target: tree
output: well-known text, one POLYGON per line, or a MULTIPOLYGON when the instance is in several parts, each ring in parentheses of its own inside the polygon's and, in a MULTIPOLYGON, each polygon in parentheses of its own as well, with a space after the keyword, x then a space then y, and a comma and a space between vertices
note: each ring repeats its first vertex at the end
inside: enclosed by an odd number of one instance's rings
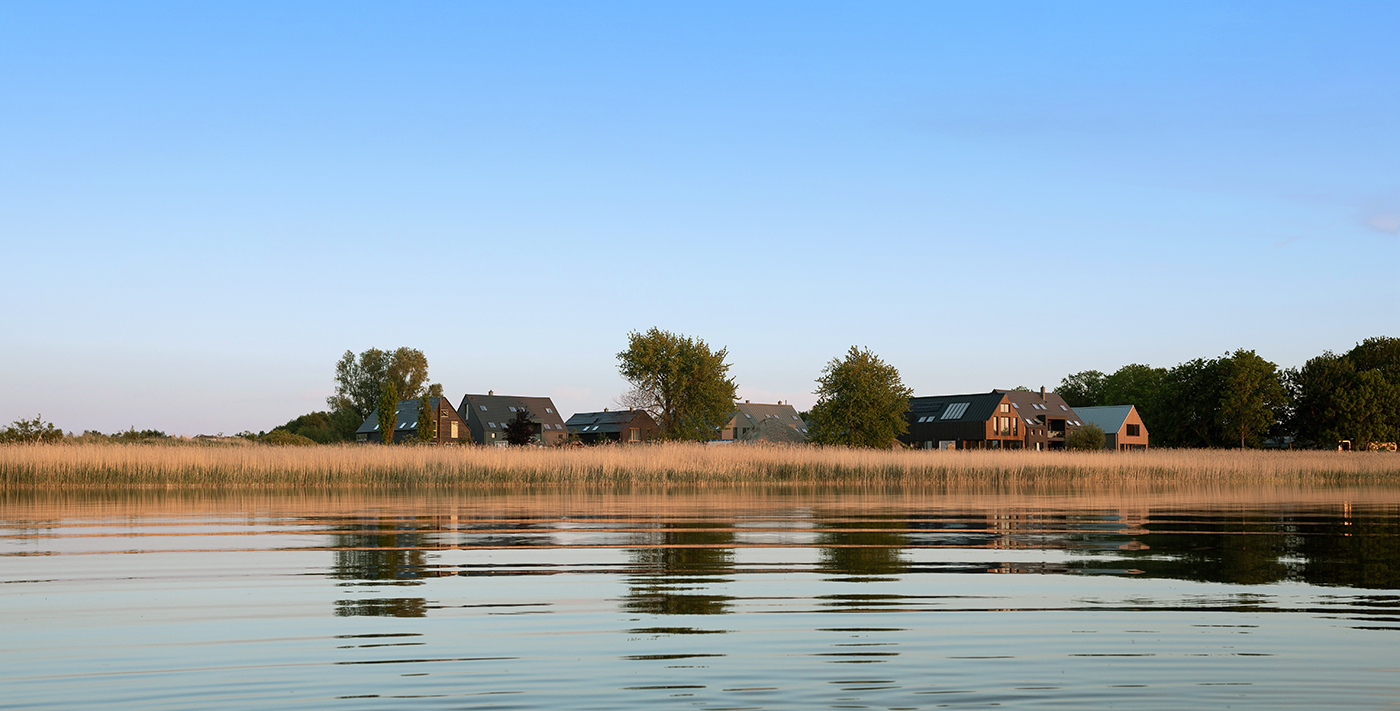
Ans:
MULTIPOLYGON (((361 353, 358 359, 348 349, 335 366, 335 394, 326 400, 333 410, 348 409, 358 414, 361 422, 373 411, 386 385, 393 382, 399 396, 405 399, 415 399, 422 395, 428 374, 428 362, 424 354, 416 349, 401 347, 389 353, 372 347, 361 353)), ((435 389, 440 394, 441 386, 431 386, 428 391, 435 389)))
POLYGON ((1351 440, 1358 449, 1370 442, 1400 440, 1400 346, 1400 339, 1380 337, 1368 339, 1346 354, 1339 356, 1329 351, 1307 361, 1301 369, 1289 369, 1286 378, 1293 403, 1288 429, 1303 442, 1329 447, 1341 440, 1351 440))
POLYGON ((1068 433, 1065 440, 1065 447, 1072 450, 1093 451, 1103 449, 1106 439, 1104 431, 1096 425, 1090 423, 1068 433))
POLYGON ((818 382, 818 400, 811 411, 811 419, 808 423, 809 440, 815 443, 865 447, 888 448, 908 429, 904 416, 912 390, 903 385, 897 369, 885 363, 868 349, 862 349, 852 346, 843 360, 833 359, 824 369, 818 382))
POLYGON ((532 416, 525 407, 520 407, 514 417, 504 425, 506 441, 513 446, 522 446, 530 444, 535 435, 535 424, 532 416))
POLYGON ((1066 402, 1071 407, 1087 407, 1103 405, 1102 398, 1105 376, 1102 372, 1095 370, 1088 370, 1066 376, 1062 381, 1056 391, 1066 402))
POLYGON ((1099 405, 1135 405, 1149 432, 1155 432, 1159 412, 1156 407, 1162 382, 1168 371, 1164 368, 1155 368, 1141 364, 1130 364, 1122 367, 1103 380, 1099 405))
POLYGON ((1287 395, 1275 364, 1267 361, 1251 350, 1238 349, 1234 354, 1222 359, 1224 374, 1220 399, 1219 414, 1221 429, 1231 442, 1238 441, 1241 448, 1262 446, 1264 436, 1279 420, 1278 415, 1287 406, 1287 395))
POLYGON ((436 412, 432 410, 430 397, 425 393, 419 400, 417 424, 417 436, 421 442, 429 442, 436 436, 436 412))
POLYGON ((40 443, 45 442, 59 442, 63 440, 64 434, 62 430, 55 427, 52 423, 43 421, 41 413, 31 420, 18 419, 13 422, 4 430, 0 432, 0 442, 40 443))
POLYGON ((1156 414, 1156 429, 1149 430, 1159 446, 1178 447, 1215 447, 1222 441, 1219 413, 1224 374, 1222 359, 1197 359, 1173 366, 1163 377, 1152 409, 1156 414))
POLYGON ((379 403, 377 415, 377 420, 383 441, 387 445, 392 444, 397 421, 397 408, 399 400, 395 383, 389 382, 382 392, 379 403))
POLYGON ((628 349, 618 353, 619 371, 632 387, 632 392, 627 395, 656 419, 663 439, 704 441, 710 439, 732 416, 736 385, 727 375, 730 365, 725 362, 727 349, 713 350, 702 340, 670 333, 653 327, 645 333, 630 332, 628 349))

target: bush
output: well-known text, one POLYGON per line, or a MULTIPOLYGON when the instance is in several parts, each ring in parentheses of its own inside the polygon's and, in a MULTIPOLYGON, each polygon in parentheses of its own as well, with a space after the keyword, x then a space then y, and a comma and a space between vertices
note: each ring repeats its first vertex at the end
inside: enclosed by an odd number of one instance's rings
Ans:
POLYGON ((62 441, 64 437, 63 431, 55 428, 53 424, 42 421, 42 415, 37 415, 31 420, 18 419, 0 433, 0 442, 18 442, 23 443, 56 442, 62 441))
POLYGON ((290 432, 280 428, 278 428, 258 438, 258 441, 271 445, 278 446, 315 446, 317 443, 313 440, 301 435, 290 432))
POLYGON ((1072 431, 1067 434, 1065 442, 1067 449, 1089 451, 1103 449, 1106 439, 1104 431, 1096 425, 1088 424, 1072 431))

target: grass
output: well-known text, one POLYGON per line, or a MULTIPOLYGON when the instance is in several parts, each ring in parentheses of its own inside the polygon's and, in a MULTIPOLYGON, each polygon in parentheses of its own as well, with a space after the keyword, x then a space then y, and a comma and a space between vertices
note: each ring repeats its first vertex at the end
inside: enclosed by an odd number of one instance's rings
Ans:
POLYGON ((1158 487, 1249 484, 1292 485, 1335 484, 1400 485, 1400 457, 1393 453, 1310 451, 1158 450, 1142 452, 896 451, 797 446, 669 444, 622 447, 561 448, 395 447, 352 445, 309 447, 90 443, 86 444, 0 445, 0 491, 151 489, 248 489, 283 490, 510 487, 542 485, 633 486, 783 485, 790 486, 842 484, 848 486, 937 485, 961 489, 993 487, 1063 488, 1158 487))

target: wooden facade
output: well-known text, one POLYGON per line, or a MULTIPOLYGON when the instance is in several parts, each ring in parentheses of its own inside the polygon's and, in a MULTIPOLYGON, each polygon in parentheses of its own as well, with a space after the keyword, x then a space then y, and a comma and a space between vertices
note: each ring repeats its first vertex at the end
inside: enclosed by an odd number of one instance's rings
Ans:
POLYGON ((655 440, 660 434, 660 428, 647 411, 633 409, 612 411, 605 409, 600 412, 578 413, 571 416, 565 424, 570 435, 577 436, 578 440, 587 444, 595 444, 607 441, 624 444, 639 443, 655 440))
MULTIPOLYGON (((429 416, 436 418, 435 436, 428 442, 436 444, 458 444, 469 440, 469 431, 465 422, 445 397, 429 398, 429 416)), ((398 401, 393 438, 394 443, 418 441, 418 429, 420 399, 398 401)), ((383 438, 379 428, 378 413, 376 408, 355 433, 356 442, 382 444, 383 438)))

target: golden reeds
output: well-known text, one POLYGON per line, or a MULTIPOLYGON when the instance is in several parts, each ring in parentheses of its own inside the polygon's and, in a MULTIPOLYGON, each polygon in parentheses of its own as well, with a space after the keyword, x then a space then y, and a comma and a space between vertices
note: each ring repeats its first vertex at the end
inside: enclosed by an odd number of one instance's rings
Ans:
POLYGON ((487 487, 550 484, 622 486, 741 484, 808 485, 892 485, 935 484, 959 487, 1116 487, 1266 483, 1275 485, 1400 483, 1400 456, 1388 452, 1161 450, 1128 453, 1092 452, 869 450, 809 446, 673 444, 576 448, 391 447, 356 445, 309 447, 233 446, 165 446, 145 444, 58 444, 50 445, 0 445, 0 490, 153 489, 278 489, 487 487))

